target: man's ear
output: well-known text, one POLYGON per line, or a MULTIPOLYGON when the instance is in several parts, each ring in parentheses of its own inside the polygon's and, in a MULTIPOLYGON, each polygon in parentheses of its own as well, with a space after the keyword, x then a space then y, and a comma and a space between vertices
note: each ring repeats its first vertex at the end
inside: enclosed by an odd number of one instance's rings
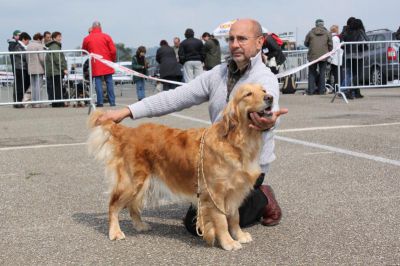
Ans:
POLYGON ((238 116, 234 107, 233 101, 231 101, 227 106, 224 111, 223 114, 223 120, 222 118, 223 126, 223 130, 222 134, 225 138, 238 124, 238 116))

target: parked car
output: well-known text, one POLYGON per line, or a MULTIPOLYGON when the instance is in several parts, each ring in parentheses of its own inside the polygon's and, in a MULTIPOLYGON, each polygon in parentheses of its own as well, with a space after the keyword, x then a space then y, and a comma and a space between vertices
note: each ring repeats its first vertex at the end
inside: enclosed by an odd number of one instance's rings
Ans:
POLYGON ((396 40, 395 32, 387 29, 380 29, 378 30, 368 31, 366 34, 371 42, 383 42, 381 43, 371 43, 368 47, 368 51, 365 51, 364 60, 364 80, 366 85, 385 85, 387 82, 399 79, 399 52, 400 42, 396 40))
MULTIPOLYGON (((113 76, 113 80, 115 84, 120 84, 120 85, 129 83, 133 83, 132 75, 124 73, 124 72, 117 70, 116 70, 113 76)), ((131 69, 132 69, 132 63, 129 61, 123 61, 121 62, 117 62, 118 65, 131 69)))

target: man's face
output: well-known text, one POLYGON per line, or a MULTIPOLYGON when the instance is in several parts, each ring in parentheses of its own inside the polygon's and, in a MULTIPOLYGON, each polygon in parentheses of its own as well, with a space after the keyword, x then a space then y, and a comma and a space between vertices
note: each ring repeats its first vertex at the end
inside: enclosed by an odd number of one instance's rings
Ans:
POLYGON ((230 30, 228 39, 229 47, 231 54, 233 59, 239 67, 246 65, 250 60, 250 58, 255 56, 261 50, 263 41, 263 36, 258 36, 255 29, 250 21, 242 20, 244 21, 239 21, 233 24, 230 30))
POLYGON ((46 34, 44 37, 44 42, 47 43, 51 41, 51 35, 50 34, 46 34))
POLYGON ((62 35, 57 35, 54 40, 60 43, 61 43, 62 39, 62 35))
POLYGON ((178 39, 174 39, 174 45, 175 47, 179 47, 180 43, 180 40, 178 39))
POLYGON ((19 34, 18 34, 14 36, 14 38, 17 42, 19 39, 19 34))
POLYGON ((24 39, 20 41, 23 43, 26 47, 29 43, 29 39, 24 39))

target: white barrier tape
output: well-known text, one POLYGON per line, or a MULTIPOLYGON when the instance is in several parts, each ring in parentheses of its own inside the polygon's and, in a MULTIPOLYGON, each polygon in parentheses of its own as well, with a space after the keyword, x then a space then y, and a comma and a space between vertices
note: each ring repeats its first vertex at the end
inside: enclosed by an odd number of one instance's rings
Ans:
MULTIPOLYGON (((112 62, 103 58, 102 56, 97 54, 91 53, 90 56, 108 66, 116 70, 119 70, 127 74, 129 74, 143 78, 168 83, 179 85, 184 85, 185 83, 168 80, 156 78, 154 77, 148 76, 112 62)), ((277 78, 281 78, 295 73, 310 66, 311 65, 323 60, 331 56, 338 51, 341 47, 340 46, 321 56, 317 59, 310 62, 306 64, 293 68, 277 74, 276 76, 277 78)))
POLYGON ((331 56, 338 51, 341 47, 340 46, 331 51, 308 63, 291 69, 285 71, 277 74, 276 76, 277 78, 281 78, 295 73, 310 66, 311 65, 323 60, 331 56))
POLYGON ((183 85, 186 83, 179 82, 163 79, 161 79, 149 76, 143 74, 133 70, 117 64, 117 63, 112 62, 103 58, 102 56, 97 54, 91 53, 90 56, 94 58, 96 60, 98 60, 104 64, 116 70, 119 70, 127 74, 129 74, 142 78, 149 79, 162 82, 174 84, 179 85, 183 85))

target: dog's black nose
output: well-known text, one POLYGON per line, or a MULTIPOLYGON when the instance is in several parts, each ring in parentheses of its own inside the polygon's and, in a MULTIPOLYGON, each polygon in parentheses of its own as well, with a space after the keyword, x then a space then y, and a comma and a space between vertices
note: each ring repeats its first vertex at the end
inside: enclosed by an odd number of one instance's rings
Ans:
POLYGON ((272 103, 273 101, 273 96, 267 94, 267 95, 264 96, 264 101, 268 103, 272 103))

